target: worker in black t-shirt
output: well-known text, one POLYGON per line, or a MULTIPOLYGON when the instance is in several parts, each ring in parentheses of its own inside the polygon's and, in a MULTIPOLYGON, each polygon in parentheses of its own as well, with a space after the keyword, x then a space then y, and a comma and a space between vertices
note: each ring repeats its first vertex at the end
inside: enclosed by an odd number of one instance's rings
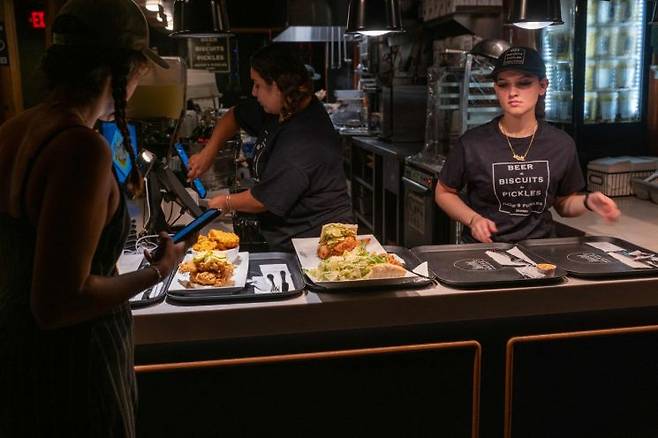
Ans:
POLYGON ((250 74, 253 81, 252 95, 257 98, 234 106, 218 121, 206 146, 201 152, 190 157, 190 167, 188 178, 193 179, 209 169, 220 147, 241 128, 257 138, 252 169, 256 183, 251 189, 240 193, 220 196, 210 199, 209 206, 223 210, 258 214, 261 233, 272 249, 291 249, 290 238, 319 236, 323 224, 331 222, 352 222, 351 207, 342 163, 343 157, 339 139, 323 106, 313 94, 313 87, 305 66, 289 49, 279 45, 271 45, 260 50, 252 57, 250 74))
POLYGON ((579 194, 586 187, 579 164, 575 144, 570 135, 535 117, 538 101, 544 98, 548 85, 545 65, 538 52, 531 48, 513 47, 504 52, 498 60, 492 73, 495 91, 504 114, 483 125, 467 131, 450 153, 440 174, 435 194, 436 203, 452 218, 464 224, 464 242, 514 242, 530 238, 554 237, 554 224, 549 210, 552 206, 562 217, 578 216, 590 210, 609 221, 616 220, 620 213, 614 201, 600 192, 579 194))

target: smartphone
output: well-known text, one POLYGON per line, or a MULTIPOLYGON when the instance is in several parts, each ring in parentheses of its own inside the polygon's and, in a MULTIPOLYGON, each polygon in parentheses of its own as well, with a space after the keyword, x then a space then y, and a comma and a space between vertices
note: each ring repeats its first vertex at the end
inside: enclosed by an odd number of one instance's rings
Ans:
MULTIPOLYGON (((172 238, 174 244, 178 243, 186 239, 190 235, 199 230, 216 218, 222 213, 217 209, 208 209, 178 232, 172 238)), ((161 257, 164 250, 164 246, 160 245, 153 251, 152 256, 153 260, 157 260, 161 257)))
MULTIPOLYGON (((189 158, 182 144, 178 143, 175 146, 175 148, 177 153, 186 170, 189 171, 189 158)), ((207 191, 205 187, 202 183, 199 178, 195 178, 192 183, 194 189, 202 199, 206 197, 207 191)))

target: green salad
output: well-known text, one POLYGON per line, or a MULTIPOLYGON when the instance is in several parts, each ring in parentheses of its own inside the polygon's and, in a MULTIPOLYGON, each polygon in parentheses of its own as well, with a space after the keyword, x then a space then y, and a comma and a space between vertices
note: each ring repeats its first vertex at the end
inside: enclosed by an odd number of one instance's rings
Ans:
POLYGON ((317 268, 305 269, 305 272, 315 281, 332 281, 357 280, 367 278, 375 264, 387 263, 388 261, 386 254, 376 254, 367 251, 362 244, 350 251, 345 253, 341 256, 333 256, 321 261, 317 268))

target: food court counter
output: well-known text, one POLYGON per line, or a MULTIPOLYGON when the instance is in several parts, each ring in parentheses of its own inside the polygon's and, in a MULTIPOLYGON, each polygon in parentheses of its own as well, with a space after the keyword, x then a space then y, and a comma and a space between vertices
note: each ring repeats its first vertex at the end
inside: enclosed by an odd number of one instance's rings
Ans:
MULTIPOLYGON (((658 362, 658 277, 593 280, 568 277, 563 283, 531 287, 462 290, 439 284, 418 289, 327 292, 306 291, 299 296, 281 301, 185 306, 165 302, 133 311, 140 404, 138 426, 167 435, 197 435, 258 436, 254 413, 265 421, 271 436, 293 430, 312 437, 320 423, 331 436, 342 436, 347 427, 356 436, 390 435, 411 436, 411 428, 423 436, 529 436, 541 429, 548 436, 562 436, 564 430, 573 430, 573 436, 654 436, 658 388, 654 364, 658 362), (162 416, 175 403, 178 415, 162 416), (332 400, 343 397, 338 412, 332 400), (267 410, 250 410, 248 406, 268 406, 267 410), (358 412, 358 421, 353 421, 350 412, 358 412), (332 412, 328 423, 322 413, 332 412)), ((615 236, 658 252, 658 206, 631 198, 617 199, 623 214, 617 226, 603 224, 591 215, 557 220, 589 234, 615 236)))
POLYGON ((324 292, 307 291, 295 298, 267 302, 185 306, 162 303, 133 311, 140 406, 137 425, 162 434, 207 436, 220 433, 230 436, 258 436, 251 406, 267 406, 265 423, 273 436, 291 429, 311 437, 319 423, 326 425, 328 436, 339 436, 355 423, 354 436, 386 435, 391 427, 400 436, 412 436, 407 429, 413 426, 420 435, 497 437, 514 430, 514 435, 526 436, 539 426, 556 432, 577 423, 593 428, 580 436, 602 436, 619 421, 641 436, 655 426, 642 415, 643 406, 656 406, 658 390, 653 365, 658 359, 658 278, 633 278, 595 281, 568 277, 563 283, 533 287, 459 290, 440 284, 419 289, 324 292), (164 418, 161 413, 175 403, 183 412, 164 418), (624 400, 629 412, 616 412, 615 400, 624 400), (331 400, 348 395, 337 412, 331 400), (331 412, 331 422, 326 422, 322 412, 331 412), (552 394, 561 394, 560 404, 553 401, 552 394), (217 414, 231 422, 216 421, 217 414), (350 415, 358 411, 357 423, 350 415))
POLYGON ((134 311, 136 345, 223 340, 280 335, 318 333, 345 330, 353 330, 442 323, 565 314, 658 306, 658 278, 641 278, 614 280, 589 280, 568 278, 564 283, 537 287, 461 290, 439 285, 418 289, 390 291, 366 291, 360 290, 325 293, 307 292, 295 298, 279 301, 214 305, 182 306, 163 303, 134 311))

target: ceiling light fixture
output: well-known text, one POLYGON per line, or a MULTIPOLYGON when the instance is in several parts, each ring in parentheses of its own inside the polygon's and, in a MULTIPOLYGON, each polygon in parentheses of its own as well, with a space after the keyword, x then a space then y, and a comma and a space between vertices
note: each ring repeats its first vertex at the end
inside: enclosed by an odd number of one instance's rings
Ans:
POLYGON ((348 16, 346 32, 350 34, 358 33, 368 36, 380 36, 390 33, 403 31, 399 4, 398 0, 350 0, 348 8, 348 16))
POLYGON ((512 0, 510 9, 506 18, 506 24, 532 30, 539 29, 552 25, 559 25, 564 23, 561 17, 561 9, 560 0, 512 0))
POLYGON ((177 38, 198 38, 224 36, 230 33, 228 18, 225 5, 225 0, 175 0, 174 7, 173 31, 169 36, 177 38))

